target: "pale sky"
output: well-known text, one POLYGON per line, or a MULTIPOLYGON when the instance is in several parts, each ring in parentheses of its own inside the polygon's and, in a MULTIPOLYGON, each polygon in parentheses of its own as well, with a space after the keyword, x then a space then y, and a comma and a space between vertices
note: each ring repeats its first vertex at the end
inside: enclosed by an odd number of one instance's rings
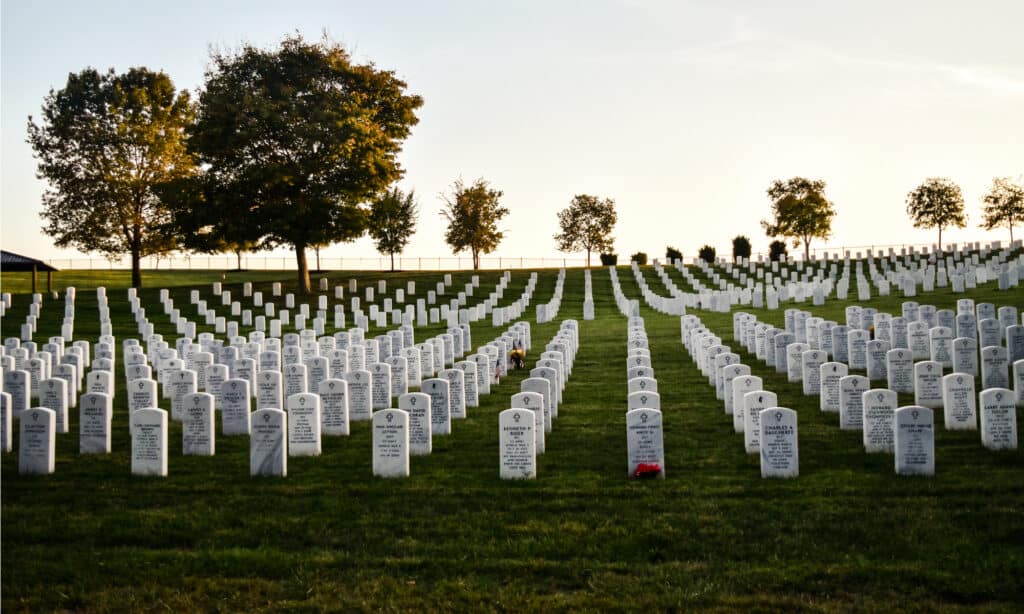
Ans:
MULTIPOLYGON (((670 244, 692 257, 704 242, 726 254, 735 234, 750 236, 756 253, 769 244, 758 222, 770 213, 765 191, 772 180, 798 175, 823 179, 837 209, 832 238, 811 247, 935 242, 936 231, 914 230, 905 213, 904 196, 928 176, 949 176, 963 188, 969 227, 944 231, 943 242, 1008 240, 1007 230, 980 231, 981 198, 995 176, 1024 176, 1024 1, 743 2, 401 2, 293 1, 61 2, 2 1, 2 234, 3 249, 44 258, 78 257, 78 252, 56 249, 40 229, 40 182, 26 137, 26 116, 37 115, 48 89, 64 87, 68 74, 90 66, 121 71, 137 65, 166 71, 179 88, 200 89, 211 46, 230 49, 245 41, 268 48, 295 30, 314 40, 325 31, 363 60, 394 71, 426 102, 400 159, 407 173, 400 185, 419 194, 421 222, 405 256, 448 257, 438 195, 460 176, 468 181, 482 176, 504 192, 506 238, 494 256, 555 256, 556 213, 578 192, 614 198, 620 218, 614 237, 621 258, 641 249, 658 258, 670 244)), ((323 250, 323 256, 376 257, 372 243, 368 239, 323 250)))

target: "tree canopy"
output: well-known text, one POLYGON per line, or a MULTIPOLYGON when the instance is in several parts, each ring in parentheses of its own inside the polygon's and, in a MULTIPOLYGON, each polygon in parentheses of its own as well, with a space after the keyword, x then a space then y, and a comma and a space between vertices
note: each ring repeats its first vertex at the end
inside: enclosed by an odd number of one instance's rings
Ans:
POLYGON ((177 235, 166 231, 169 212, 154 191, 162 184, 196 173, 195 161, 186 149, 184 129, 193 118, 193 107, 187 91, 177 92, 168 75, 138 67, 121 74, 88 68, 69 76, 65 88, 50 92, 43 102, 41 125, 28 118, 28 140, 38 161, 38 176, 50 184, 43 195, 43 231, 54 238, 58 247, 72 246, 86 252, 97 251, 109 257, 131 254, 133 287, 141 287, 140 258, 173 250, 177 244, 177 235))
POLYGON ((380 253, 389 254, 391 261, 391 270, 395 271, 394 254, 402 252, 415 231, 418 212, 414 191, 405 194, 395 186, 373 202, 371 206, 369 224, 369 232, 375 243, 376 248, 380 253))
POLYGON ((749 238, 744 235, 738 235, 732 239, 732 249, 733 261, 735 262, 742 258, 750 258, 752 251, 752 246, 749 238))
POLYGON ((229 223, 252 215, 245 239, 259 241, 261 246, 291 245, 295 250, 300 291, 310 292, 306 247, 354 240, 364 233, 367 221, 366 206, 404 173, 397 159, 402 143, 418 120, 414 112, 423 104, 419 96, 405 94, 406 84, 389 71, 377 69, 373 64, 355 64, 342 46, 325 39, 313 44, 297 36, 285 38, 277 49, 266 50, 247 45, 236 53, 213 53, 199 101, 198 118, 190 132, 190 142, 212 185, 218 186, 200 206, 212 207, 214 216, 229 223))
POLYGON ((565 252, 587 251, 587 266, 590 266, 591 252, 609 251, 613 249, 612 232, 617 220, 614 200, 608 198, 602 199, 594 195, 581 194, 574 196, 569 206, 558 213, 558 219, 561 232, 554 236, 559 250, 565 252))
POLYGON ((964 201, 960 187, 949 178, 929 178, 907 195, 906 208, 915 228, 938 228, 938 246, 941 250, 943 229, 947 227, 957 227, 962 228, 966 226, 966 216, 964 210, 964 201))
POLYGON ((825 182, 821 180, 812 180, 801 177, 795 177, 785 181, 777 180, 768 188, 767 193, 772 203, 772 221, 762 220, 762 226, 769 237, 783 237, 792 239, 794 247, 804 246, 805 259, 809 259, 809 245, 813 238, 827 239, 831 232, 831 222, 836 213, 833 205, 824 194, 825 182))
POLYGON ((1013 240, 1013 227, 1015 223, 1024 220, 1024 184, 1007 178, 995 178, 991 187, 983 198, 984 205, 982 222, 981 227, 989 231, 1004 224, 1009 228, 1011 244, 1013 240))
POLYGON ((455 181, 451 189, 451 194, 444 193, 440 195, 446 206, 440 212, 447 220, 449 224, 445 234, 445 240, 455 253, 468 249, 471 253, 474 269, 478 269, 480 253, 487 254, 494 250, 503 238, 503 234, 497 227, 498 222, 508 214, 509 210, 499 204, 503 191, 491 189, 487 181, 480 177, 472 185, 467 185, 460 179, 455 181))

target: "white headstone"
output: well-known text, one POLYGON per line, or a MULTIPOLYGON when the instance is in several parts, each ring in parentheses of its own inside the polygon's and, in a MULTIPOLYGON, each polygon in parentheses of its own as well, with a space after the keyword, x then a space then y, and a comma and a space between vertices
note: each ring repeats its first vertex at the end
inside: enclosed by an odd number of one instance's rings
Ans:
POLYGON ((316 394, 308 393, 298 393, 288 397, 286 401, 288 417, 288 452, 290 456, 319 456, 322 450, 321 441, 321 429, 320 398, 316 394))
POLYGON ((628 471, 628 477, 637 477, 639 469, 642 475, 653 475, 655 471, 658 478, 665 479, 665 465, 662 422, 662 414, 659 410, 651 409, 635 409, 626 413, 627 437, 628 471))
POLYGON ((318 391, 321 407, 321 431, 323 435, 346 436, 350 434, 348 397, 348 383, 342 379, 331 378, 320 382, 318 391))
POLYGON ((26 475, 44 475, 55 472, 56 414, 52 409, 35 407, 21 413, 19 419, 20 423, 19 442, 19 474, 26 475))
POLYGON ((920 406, 906 406, 896 410, 894 420, 895 473, 899 475, 934 475, 935 467, 934 426, 932 409, 920 406))
POLYGON ((790 478, 799 476, 798 428, 796 411, 781 407, 771 407, 761 411, 759 415, 760 437, 760 461, 762 478, 790 478))
POLYGON ((111 452, 112 397, 101 393, 88 393, 83 395, 79 404, 79 453, 84 454, 106 454, 111 452))
POLYGON ((866 453, 893 453, 893 432, 895 411, 898 405, 898 395, 894 391, 886 389, 873 389, 863 393, 863 441, 866 453))
POLYGON ((166 476, 168 472, 168 413, 164 410, 156 408, 143 408, 130 413, 131 453, 131 474, 136 475, 145 475, 166 476))
POLYGON ((776 407, 778 403, 777 394, 763 390, 753 390, 743 395, 744 435, 744 446, 747 454, 760 454, 760 412, 770 407, 776 407))
POLYGON ((499 413, 500 479, 535 479, 537 473, 535 428, 536 429, 535 413, 528 409, 508 409, 499 413))
POLYGON ((250 476, 279 476, 283 477, 287 475, 287 415, 282 409, 258 409, 253 415, 252 433, 250 439, 250 476))
POLYGON ((220 396, 216 403, 220 409, 222 425, 222 434, 226 436, 239 435, 248 435, 251 431, 251 398, 248 380, 242 379, 229 379, 222 384, 220 396))
POLYGON ((372 418, 373 464, 373 475, 388 478, 395 477, 407 477, 410 473, 409 454, 409 414, 401 409, 384 409, 374 413, 372 418))
POLYGON ((981 417, 981 436, 983 445, 987 448, 994 450, 1016 450, 1018 443, 1015 400, 1013 391, 1005 388, 993 388, 984 390, 979 395, 979 402, 981 417))
POLYGON ((430 378, 422 381, 421 390, 431 397, 431 429, 432 435, 446 435, 451 433, 451 416, 450 385, 448 380, 439 378, 430 378))
POLYGON ((350 421, 370 421, 372 417, 371 373, 365 369, 351 370, 343 376, 348 386, 349 417, 350 421))
POLYGON ((944 422, 946 430, 977 430, 977 418, 975 388, 974 378, 962 373, 952 373, 942 377, 943 409, 944 422))
POLYGON ((214 398, 211 394, 203 392, 186 394, 183 400, 182 447, 182 455, 214 456, 215 451, 215 439, 214 398))

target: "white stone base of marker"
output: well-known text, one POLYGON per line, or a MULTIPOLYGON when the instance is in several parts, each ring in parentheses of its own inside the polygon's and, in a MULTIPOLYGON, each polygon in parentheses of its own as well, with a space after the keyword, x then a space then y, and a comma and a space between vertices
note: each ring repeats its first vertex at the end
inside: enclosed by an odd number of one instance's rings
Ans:
POLYGON ((760 411, 760 461, 762 478, 792 478, 799 476, 798 429, 796 412, 788 408, 773 407, 760 411))
POLYGON ((944 376, 942 380, 944 425, 947 430, 977 430, 977 413, 976 408, 975 381, 973 377, 962 373, 952 373, 944 376))
POLYGON ((893 453, 893 439, 894 413, 898 405, 898 395, 894 391, 886 389, 873 389, 863 393, 862 397, 863 417, 863 441, 866 453, 893 453))
POLYGON ((513 479, 535 479, 537 474, 536 451, 536 439, 535 435, 536 421, 535 412, 528 409, 509 409, 499 413, 500 478, 504 480, 513 479))
POLYGON ((899 475, 934 475, 935 469, 934 425, 932 409, 920 406, 908 406, 897 409, 895 413, 894 428, 895 472, 899 475))
POLYGON ((56 412, 47 408, 35 407, 21 413, 19 419, 20 423, 19 446, 19 474, 26 475, 41 475, 52 474, 55 470, 55 454, 56 412))
POLYGON ((1015 402, 1013 392, 1005 388, 993 388, 982 391, 979 395, 979 402, 981 417, 981 432, 982 442, 985 447, 994 450, 1016 450, 1018 443, 1015 402))
POLYGON ((79 450, 80 454, 106 454, 111 452, 112 398, 108 395, 100 393, 88 393, 81 396, 79 404, 79 450))
POLYGON ((320 400, 317 395, 310 393, 298 393, 290 396, 286 401, 288 417, 288 454, 293 457, 304 456, 318 456, 322 453, 321 434, 320 400))
POLYGON ((276 476, 285 477, 287 473, 287 415, 283 410, 264 408, 252 413, 252 429, 250 437, 250 476, 276 476))
POLYGON ((651 476, 656 475, 660 480, 665 478, 665 468, 662 420, 662 411, 651 409, 635 409, 626 413, 627 437, 628 477, 651 476))
POLYGON ((132 444, 131 463, 131 471, 133 475, 145 475, 166 476, 168 472, 168 411, 156 408, 144 408, 132 412, 130 416, 130 428, 132 444))
POLYGON ((410 473, 409 450, 409 416, 407 412, 397 409, 385 409, 374 413, 372 420, 373 472, 375 476, 390 478, 395 477, 408 477, 410 473))

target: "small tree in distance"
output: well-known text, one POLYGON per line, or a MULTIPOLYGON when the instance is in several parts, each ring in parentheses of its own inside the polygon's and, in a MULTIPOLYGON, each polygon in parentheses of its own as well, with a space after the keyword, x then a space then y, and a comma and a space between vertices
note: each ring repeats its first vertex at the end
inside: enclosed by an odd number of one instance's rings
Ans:
POLYGON ((682 260, 683 256, 682 252, 678 249, 671 246, 666 246, 666 260, 669 264, 673 264, 677 260, 682 260))
POLYGON ((772 261, 777 261, 787 259, 787 249, 785 241, 775 240, 770 243, 769 248, 769 259, 772 261))
POLYGON ((966 227, 966 216, 964 212, 964 203, 960 187, 949 178, 929 178, 906 196, 906 208, 915 228, 938 228, 938 246, 941 251, 943 229, 950 226, 961 228, 966 227))
POLYGON ((714 263, 716 258, 716 248, 706 244, 699 249, 698 254, 699 258, 710 264, 714 263))
POLYGON ((783 237, 792 238, 794 247, 804 246, 805 259, 809 259, 809 246, 812 238, 827 239, 831 231, 831 222, 835 214, 834 205, 824 196, 825 182, 821 180, 812 180, 801 177, 795 177, 785 181, 776 180, 768 189, 767 193, 772 202, 773 221, 762 220, 762 226, 769 237, 783 237))
POLYGON ((732 249, 733 261, 735 262, 742 258, 750 258, 752 251, 752 247, 749 238, 743 235, 737 235, 732 241, 732 249))
POLYGON ((569 252, 585 250, 587 254, 587 266, 589 269, 591 252, 610 251, 613 247, 612 231, 617 221, 614 200, 608 198, 602 199, 596 196, 581 194, 573 197, 569 207, 559 212, 558 217, 561 232, 554 236, 560 251, 569 252))
POLYGON ((508 214, 509 210, 499 204, 503 191, 493 190, 483 178, 479 178, 471 185, 465 185, 461 179, 454 181, 451 195, 442 193, 440 197, 447 205, 439 213, 448 220, 449 225, 445 233, 445 240, 455 253, 467 249, 471 252, 474 270, 479 268, 479 257, 494 250, 503 238, 503 233, 497 229, 497 223, 508 214))
POLYGON ((983 198, 984 203, 982 229, 991 230, 1004 224, 1009 228, 1011 244, 1014 240, 1013 235, 1013 225, 1017 222, 1024 221, 1024 184, 1013 181, 1009 178, 995 178, 989 191, 983 198))
POLYGON ((390 256, 391 271, 395 271, 394 257, 396 253, 401 253, 415 231, 418 212, 414 191, 405 194, 395 186, 371 204, 369 223, 369 232, 379 252, 390 256))

